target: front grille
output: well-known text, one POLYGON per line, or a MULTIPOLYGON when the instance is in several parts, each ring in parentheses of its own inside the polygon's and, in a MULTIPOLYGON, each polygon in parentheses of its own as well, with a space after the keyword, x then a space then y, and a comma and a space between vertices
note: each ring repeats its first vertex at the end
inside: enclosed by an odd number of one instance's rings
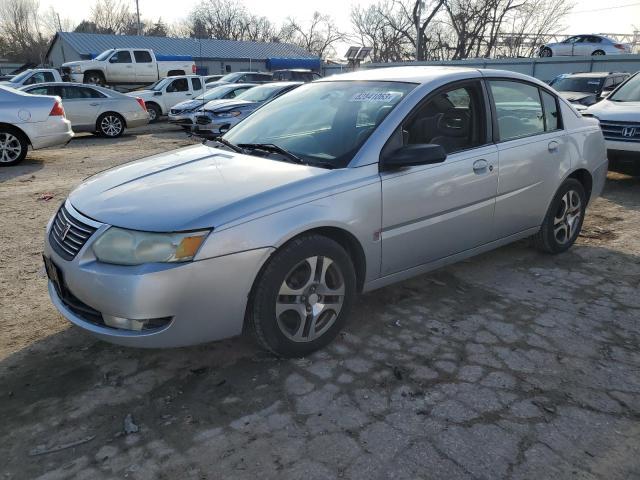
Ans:
POLYGON ((65 260, 72 260, 96 230, 96 228, 89 226, 73 217, 63 204, 55 216, 51 229, 49 237, 52 248, 65 260))
POLYGON ((61 67, 61 73, 63 74, 67 74, 67 75, 71 73, 71 68, 69 67, 61 67))
POLYGON ((601 121, 600 125, 604 135, 605 139, 618 141, 633 142, 640 142, 640 122, 619 122, 601 121))
POLYGON ((208 116, 197 116, 196 119, 196 123, 202 125, 206 125, 212 122, 208 116))

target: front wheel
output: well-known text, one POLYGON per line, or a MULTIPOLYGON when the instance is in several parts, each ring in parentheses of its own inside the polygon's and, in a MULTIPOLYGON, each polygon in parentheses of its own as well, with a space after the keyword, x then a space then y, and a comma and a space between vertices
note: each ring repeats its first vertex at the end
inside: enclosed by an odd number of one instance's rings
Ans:
POLYGON ((156 104, 152 103, 145 103, 148 114, 150 123, 153 123, 158 121, 162 113, 160 109, 156 104))
POLYGON ((124 119, 119 114, 113 113, 105 113, 98 118, 97 123, 97 131, 103 136, 110 138, 116 138, 121 136, 125 130, 124 119))
POLYGON ((321 235, 305 235, 291 241, 273 255, 256 281, 248 311, 248 319, 260 344, 266 349, 279 356, 286 357, 299 357, 307 355, 323 347, 333 340, 345 323, 356 293, 356 279, 354 267, 350 257, 343 247, 335 241, 321 235))
POLYGON ((542 49, 540 53, 540 57, 546 57, 544 58, 551 57, 552 57, 553 54, 551 49, 547 47, 546 47, 542 49))
POLYGON ((28 150, 28 142, 24 136, 13 130, 0 127, 0 166, 10 166, 21 162, 26 157, 28 150))
POLYGON ((532 239, 535 247, 544 252, 556 254, 568 250, 576 240, 581 230, 586 210, 587 198, 582 184, 577 179, 567 179, 559 188, 551 203, 540 230, 532 239))
POLYGON ((85 74, 83 79, 83 83, 87 84, 91 84, 95 85, 104 86, 106 82, 103 74, 99 72, 89 72, 85 74))
POLYGON ((592 53, 592 56, 601 56, 605 55, 605 52, 602 50, 597 50, 592 53))

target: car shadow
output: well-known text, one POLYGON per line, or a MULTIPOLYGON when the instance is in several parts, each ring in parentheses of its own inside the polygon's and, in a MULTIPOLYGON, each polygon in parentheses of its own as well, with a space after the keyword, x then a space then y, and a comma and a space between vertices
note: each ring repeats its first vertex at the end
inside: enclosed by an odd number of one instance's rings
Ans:
POLYGON ((640 177, 635 177, 616 172, 609 171, 604 189, 602 193, 602 197, 618 205, 634 210, 640 209, 640 177))
POLYGON ((24 182, 28 182, 32 180, 32 176, 38 171, 42 169, 44 165, 44 161, 38 156, 38 152, 29 151, 27 157, 20 163, 14 166, 8 166, 0 168, 0 183, 16 178, 23 177, 19 181, 24 182))

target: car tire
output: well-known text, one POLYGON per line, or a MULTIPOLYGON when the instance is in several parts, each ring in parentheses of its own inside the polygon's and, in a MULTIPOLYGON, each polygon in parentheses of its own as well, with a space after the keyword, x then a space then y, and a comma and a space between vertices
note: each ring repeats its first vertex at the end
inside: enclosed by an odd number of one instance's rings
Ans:
POLYGON ((325 346, 335 338, 346 322, 356 294, 356 274, 351 258, 340 244, 329 238, 314 233, 295 238, 273 254, 261 271, 254 285, 247 310, 248 321, 259 343, 262 347, 280 357, 294 358, 305 356, 325 346))
POLYGON ((597 50, 592 53, 592 56, 604 56, 605 54, 606 53, 602 50, 597 50))
POLYGON ((551 49, 547 47, 546 47, 542 49, 539 56, 542 57, 546 58, 554 56, 553 55, 553 53, 551 49))
POLYGON ((99 72, 89 72, 84 74, 83 83, 87 84, 91 84, 95 85, 104 86, 106 82, 103 74, 99 72))
POLYGON ((553 254, 561 253, 569 249, 577 238, 581 230, 586 210, 587 199, 583 185, 578 180, 570 178, 563 183, 556 193, 550 205, 540 230, 532 239, 533 245, 540 251, 553 254))
POLYGON ((158 121, 162 113, 158 105, 150 102, 149 102, 145 104, 149 117, 149 121, 150 123, 154 123, 158 121))
POLYGON ((121 136, 125 130, 125 119, 120 115, 113 112, 106 112, 99 116, 96 123, 96 129, 101 136, 109 138, 116 138, 121 136))
POLYGON ((24 160, 28 152, 29 143, 26 137, 19 131, 15 129, 4 127, 0 127, 0 166, 10 166, 18 164, 24 160))

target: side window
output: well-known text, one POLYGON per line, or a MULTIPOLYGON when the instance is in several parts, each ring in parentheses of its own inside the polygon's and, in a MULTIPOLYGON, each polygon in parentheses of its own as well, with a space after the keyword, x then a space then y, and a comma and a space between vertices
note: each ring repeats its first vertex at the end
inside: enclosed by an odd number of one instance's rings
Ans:
POLYGON ((609 77, 605 79, 602 89, 605 90, 610 90, 613 88, 614 84, 614 79, 613 77, 609 77))
POLYGON ((38 95, 51 95, 49 92, 47 87, 37 87, 29 90, 28 91, 29 94, 38 95))
POLYGON ((44 79, 46 78, 43 72, 36 72, 29 80, 30 84, 43 83, 47 80, 44 79))
POLYGON ((245 74, 238 78, 235 83, 242 83, 246 82, 251 81, 251 77, 249 75, 245 74))
POLYGON ((437 144, 443 146, 448 154, 476 147, 486 143, 485 116, 481 90, 478 82, 468 85, 454 88, 437 94, 423 105, 419 109, 403 126, 404 144, 437 144))
POLYGON ((602 38, 601 37, 593 36, 589 36, 588 38, 588 42, 591 43, 600 43, 602 42, 602 38))
POLYGON ((105 95, 98 91, 92 88, 86 87, 80 87, 81 93, 82 94, 84 98, 106 98, 106 95, 105 95))
POLYGON ((45 82, 54 82, 55 80, 54 76, 52 72, 43 72, 45 82))
POLYGON ((200 78, 196 78, 194 77, 191 79, 193 90, 201 90, 202 88, 202 84, 200 78))
POLYGON ((545 127, 546 131, 553 131, 561 129, 562 125, 557 101, 555 97, 547 92, 542 90, 541 93, 543 101, 544 109, 545 127))
POLYGON ((115 53, 110 59, 110 63, 132 63, 131 56, 129 52, 130 51, 123 50, 115 53))
POLYGON ((180 92, 184 92, 189 90, 188 83, 186 78, 175 79, 167 88, 166 91, 168 93, 180 92))
POLYGON ((538 88, 525 83, 505 80, 493 80, 489 83, 495 107, 500 141, 504 141, 536 134, 544 132, 543 112, 538 88))
POLYGON ((136 63, 152 63, 152 58, 150 52, 142 50, 135 50, 134 52, 134 56, 136 63))

